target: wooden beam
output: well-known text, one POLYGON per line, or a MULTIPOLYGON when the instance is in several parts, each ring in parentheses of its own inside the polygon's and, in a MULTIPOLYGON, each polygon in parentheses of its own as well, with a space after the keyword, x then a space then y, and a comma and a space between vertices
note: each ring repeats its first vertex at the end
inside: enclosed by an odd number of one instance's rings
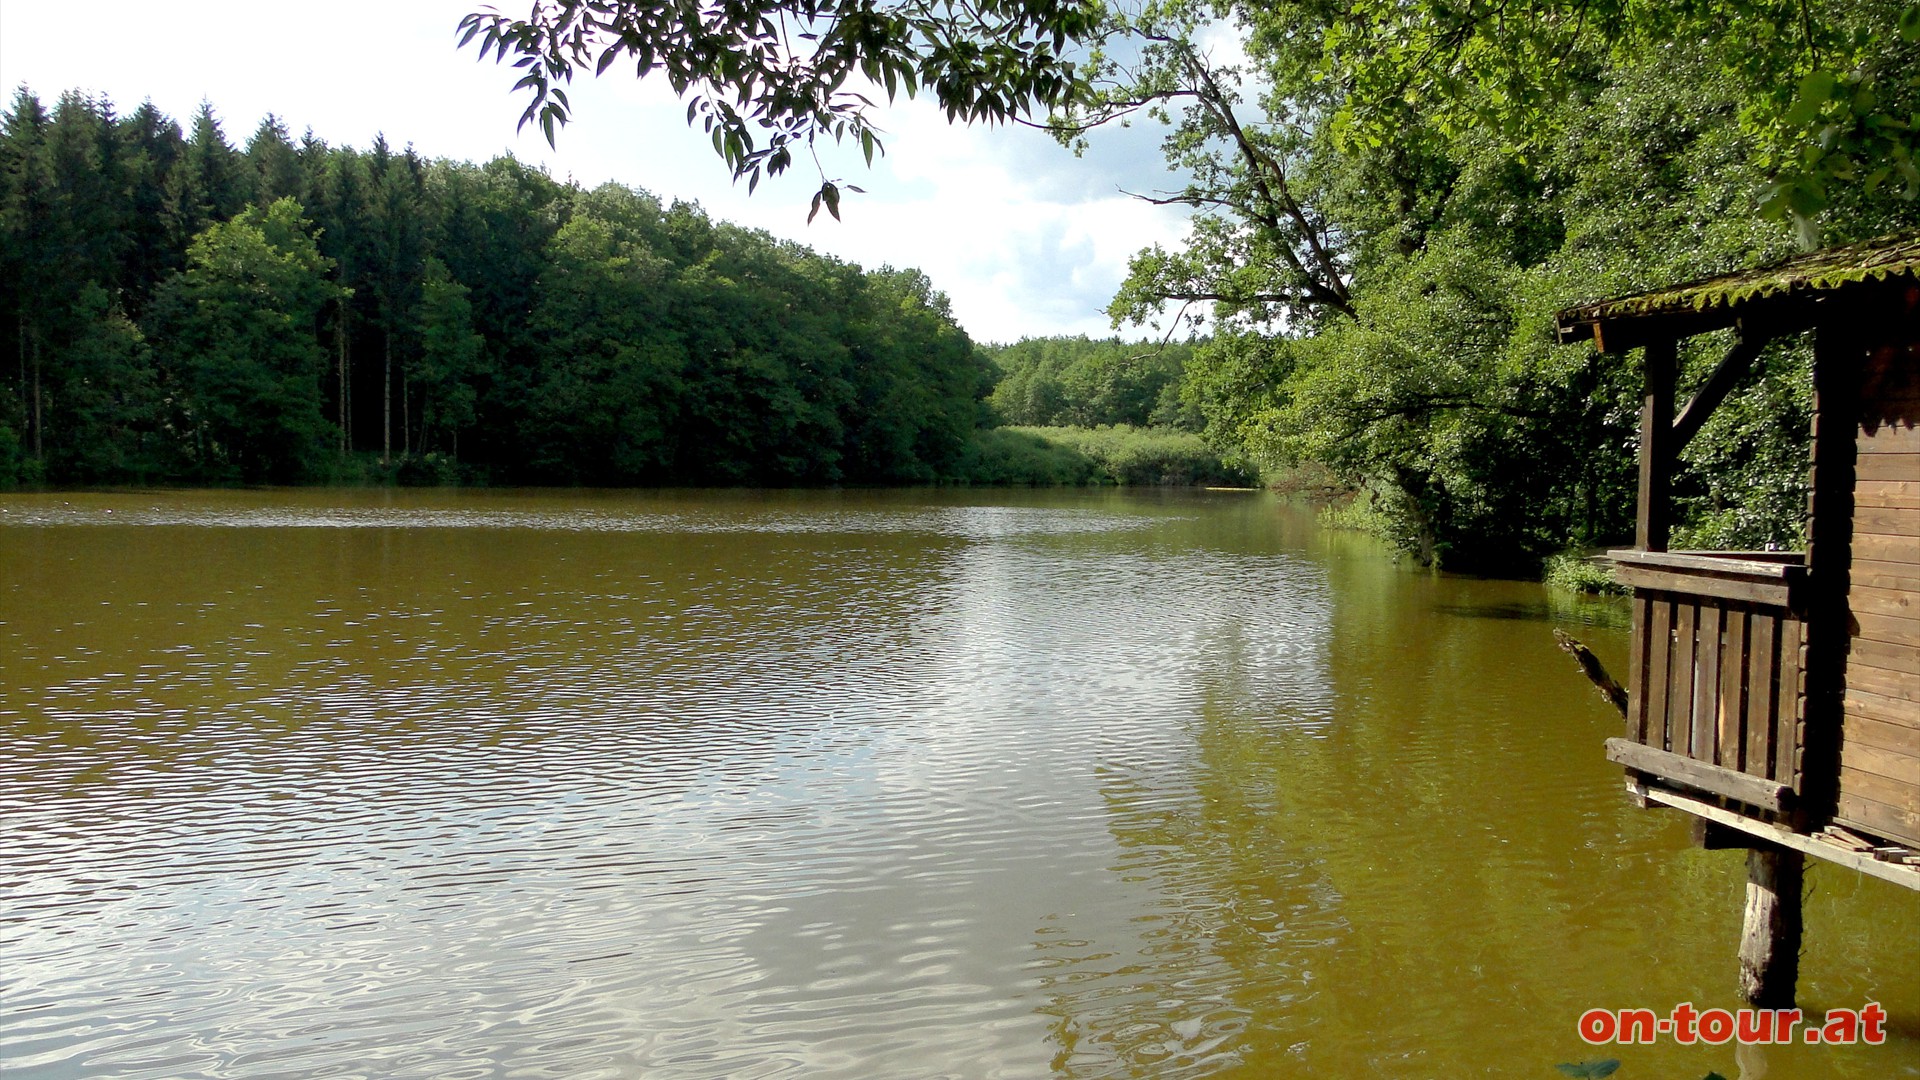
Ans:
POLYGON ((1572 321, 1555 323, 1555 343, 1562 345, 1578 344, 1590 341, 1594 346, 1596 352, 1605 353, 1604 343, 1597 323, 1572 321))
POLYGON ((1667 547, 1671 523, 1670 487, 1674 461, 1673 440, 1673 408, 1677 361, 1677 341, 1671 337, 1648 342, 1644 350, 1644 390, 1640 430, 1638 502, 1636 518, 1636 547, 1643 551, 1664 551, 1667 547))
POLYGON ((1673 439, 1670 450, 1676 455, 1689 443, 1712 413, 1751 368, 1753 362, 1769 339, 1756 335, 1749 336, 1743 333, 1710 375, 1673 421, 1673 439))
POLYGON ((1802 893, 1804 857, 1800 851, 1768 845, 1749 848, 1747 859, 1748 879, 1740 956, 1740 992, 1747 1001, 1759 1007, 1784 1008, 1793 1006, 1798 972, 1802 930, 1802 893))
POLYGON ((1782 558, 1770 560, 1716 554, 1614 550, 1606 554, 1614 566, 1616 581, 1634 588, 1720 598, 1792 608, 1797 605, 1807 572, 1793 553, 1782 553, 1782 558))
POLYGON ((1629 565, 1622 563, 1616 567, 1615 578, 1621 584, 1637 589, 1676 593, 1693 597, 1709 597, 1786 608, 1792 608, 1795 599, 1792 579, 1761 580, 1700 575, 1679 571, 1629 565))
POLYGON ((1604 748, 1608 759, 1642 773, 1776 812, 1785 812, 1793 802, 1793 793, 1789 785, 1619 738, 1609 738, 1604 748))
POLYGON ((1688 573, 1694 575, 1776 581, 1788 579, 1804 571, 1804 555, 1794 552, 1718 552, 1696 551, 1641 552, 1633 549, 1613 549, 1606 552, 1606 558, 1619 565, 1630 565, 1688 573))
POLYGON ((1735 326, 1741 316, 1732 308, 1721 307, 1702 311, 1689 311, 1599 319, 1577 324, 1571 323, 1558 327, 1562 343, 1580 337, 1580 328, 1590 327, 1596 350, 1602 353, 1620 354, 1664 340, 1674 340, 1735 326))
POLYGON ((1869 851, 1852 851, 1809 835, 1794 832, 1776 824, 1728 810, 1693 796, 1645 784, 1628 783, 1627 790, 1636 800, 1677 809, 1747 833, 1761 840, 1808 854, 1903 887, 1920 891, 1920 865, 1910 865, 1875 858, 1869 851))
MULTIPOLYGON (((1620 312, 1606 316, 1575 308, 1561 312, 1555 327, 1559 343, 1568 344, 1591 338, 1598 353, 1622 354, 1661 340, 1675 340, 1721 329, 1736 328, 1742 333, 1767 338, 1805 331, 1824 315, 1832 315, 1834 297, 1817 289, 1798 296, 1777 296, 1703 309, 1683 308, 1652 312, 1620 312)), ((1879 292, 1859 282, 1849 288, 1861 308, 1870 308, 1879 292)))

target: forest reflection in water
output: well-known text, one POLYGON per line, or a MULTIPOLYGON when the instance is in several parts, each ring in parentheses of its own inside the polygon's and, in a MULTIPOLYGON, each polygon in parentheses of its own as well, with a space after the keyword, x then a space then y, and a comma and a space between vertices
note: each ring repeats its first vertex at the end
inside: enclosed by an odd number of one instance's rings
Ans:
POLYGON ((1737 853, 1692 851, 1676 815, 1632 810, 1597 747, 1616 724, 1549 637, 1565 625, 1615 663, 1625 644, 1617 608, 1550 602, 1536 585, 1426 575, 1261 494, 1080 492, 290 492, 0 496, 0 810, 4 810, 0 1060, 9 1076, 1314 1076, 1551 1075, 1555 1062, 1618 1055, 1625 1076, 1920 1076, 1920 906, 1911 893, 1822 867, 1814 870, 1802 1002, 1812 1009, 1880 1000, 1893 1016, 1893 1042, 1876 1048, 1584 1047, 1573 1028, 1584 1008, 1730 1004, 1742 876, 1737 853))

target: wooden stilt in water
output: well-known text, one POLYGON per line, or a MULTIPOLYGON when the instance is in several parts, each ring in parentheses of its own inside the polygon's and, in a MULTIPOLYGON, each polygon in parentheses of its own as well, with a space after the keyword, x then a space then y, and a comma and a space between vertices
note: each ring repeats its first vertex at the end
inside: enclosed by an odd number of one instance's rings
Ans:
POLYGON ((1802 889, 1804 857, 1800 852, 1774 846, 1749 848, 1745 914, 1740 954, 1740 991, 1746 1000, 1759 1007, 1782 1008, 1793 1006, 1802 936, 1802 889))

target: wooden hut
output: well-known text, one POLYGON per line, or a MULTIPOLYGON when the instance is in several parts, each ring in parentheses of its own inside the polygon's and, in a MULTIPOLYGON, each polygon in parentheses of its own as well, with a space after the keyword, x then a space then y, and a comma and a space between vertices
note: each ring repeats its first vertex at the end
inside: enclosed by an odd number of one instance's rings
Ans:
POLYGON ((1640 430, 1638 511, 1635 547, 1611 553, 1619 579, 1633 589, 1633 622, 1622 737, 1608 740, 1606 755, 1627 768, 1629 789, 1645 804, 1675 807, 1696 816, 1703 843, 1750 848, 1747 936, 1742 949, 1744 991, 1758 1003, 1790 1002, 1797 972, 1799 873, 1804 854, 1824 858, 1911 888, 1920 888, 1920 487, 1920 232, 1808 254, 1773 266, 1568 309, 1557 318, 1562 341, 1589 339, 1600 352, 1644 351, 1645 391, 1640 430), (1670 483, 1677 455, 1771 340, 1812 333, 1814 396, 1807 543, 1803 552, 1669 551, 1670 483), (1676 408, 1677 346, 1684 337, 1731 329, 1732 348, 1685 404, 1676 408))

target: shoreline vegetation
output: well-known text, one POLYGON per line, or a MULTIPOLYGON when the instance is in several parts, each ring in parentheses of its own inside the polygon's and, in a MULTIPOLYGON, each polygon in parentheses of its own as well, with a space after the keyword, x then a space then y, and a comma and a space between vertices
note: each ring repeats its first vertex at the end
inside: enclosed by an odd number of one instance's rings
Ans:
POLYGON ((291 133, 271 116, 238 148, 205 104, 185 130, 147 104, 123 115, 108 101, 69 91, 50 110, 23 87, 0 127, 1 322, 14 355, 0 369, 0 488, 279 485, 523 486, 1250 485, 1259 470, 1202 440, 1203 420, 1181 395, 1188 348, 1060 338, 979 347, 954 320, 945 297, 917 270, 864 269, 617 184, 589 190, 503 156, 483 165, 425 158, 380 139, 366 152, 291 133))
MULTIPOLYGON (((1292 487, 1281 477, 1264 476, 1247 463, 1221 457, 1195 433, 1163 428, 1136 428, 1122 424, 1089 428, 1001 426, 978 429, 962 452, 955 473, 926 481, 924 486, 1034 487, 1191 487, 1224 490, 1270 490, 1322 499, 1325 493, 1292 487)), ((15 484, 0 491, 32 492, 243 488, 277 486, 367 488, 465 487, 481 490, 499 486, 561 487, 590 485, 497 485, 462 474, 457 463, 437 452, 382 462, 377 452, 360 452, 318 477, 293 485, 187 482, 126 478, 83 484, 15 484)), ((903 485, 830 483, 781 485, 791 487, 882 487, 903 485)), ((667 483, 656 487, 716 486, 667 483)))

